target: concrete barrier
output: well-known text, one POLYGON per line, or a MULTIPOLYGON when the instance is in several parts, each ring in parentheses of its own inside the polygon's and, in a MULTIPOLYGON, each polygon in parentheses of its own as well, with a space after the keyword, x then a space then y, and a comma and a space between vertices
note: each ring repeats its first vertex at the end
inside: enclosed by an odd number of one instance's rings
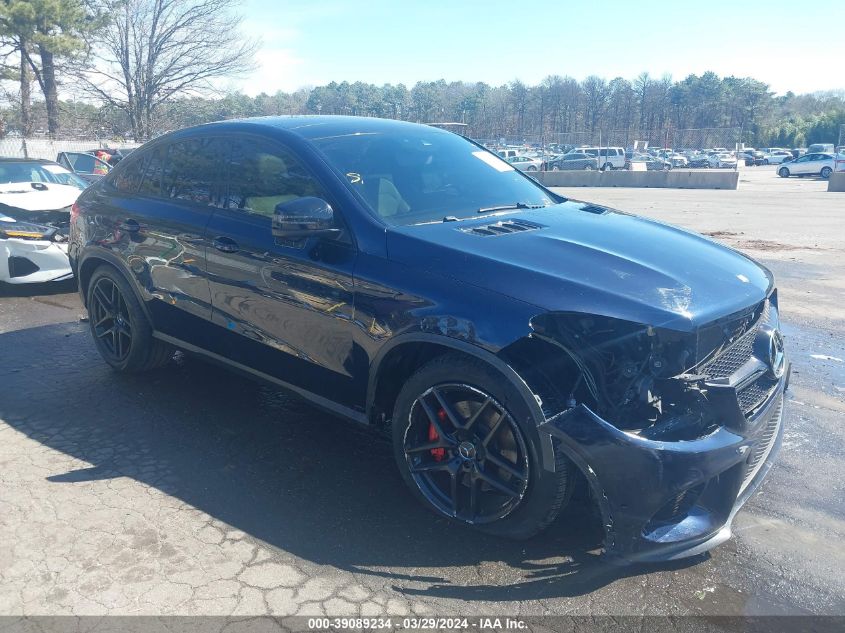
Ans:
POLYGON ((537 172, 536 179, 546 186, 557 187, 611 187, 656 188, 715 189, 737 189, 739 178, 739 172, 735 170, 698 170, 677 169, 669 171, 631 171, 627 170, 599 171, 559 171, 537 172))
POLYGON ((828 192, 845 192, 845 172, 835 172, 830 175, 828 182, 828 192))

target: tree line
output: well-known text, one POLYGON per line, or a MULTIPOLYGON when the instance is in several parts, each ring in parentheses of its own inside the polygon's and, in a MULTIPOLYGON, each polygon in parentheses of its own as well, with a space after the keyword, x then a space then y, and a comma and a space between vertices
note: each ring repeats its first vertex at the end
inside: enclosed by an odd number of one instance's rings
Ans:
POLYGON ((736 139, 755 145, 800 146, 815 142, 838 142, 839 126, 845 124, 845 93, 775 96, 767 84, 752 78, 720 77, 711 71, 679 80, 642 73, 633 79, 590 76, 580 81, 564 74, 549 76, 535 86, 516 80, 498 87, 480 82, 421 81, 413 85, 333 82, 326 85, 251 97, 241 93, 216 94, 213 81, 242 74, 251 69, 259 44, 239 34, 238 0, 0 0, 1 77, 18 89, 6 91, 8 106, 0 110, 0 133, 119 137, 145 140, 167 130, 226 118, 287 114, 333 114, 386 117, 429 123, 461 123, 465 134, 478 138, 552 142, 567 137, 590 143, 613 132, 625 140, 660 131, 719 128, 737 130, 736 139), (58 95, 59 83, 73 87, 80 98, 62 101, 58 95), (32 83, 40 89, 42 99, 33 98, 32 83))

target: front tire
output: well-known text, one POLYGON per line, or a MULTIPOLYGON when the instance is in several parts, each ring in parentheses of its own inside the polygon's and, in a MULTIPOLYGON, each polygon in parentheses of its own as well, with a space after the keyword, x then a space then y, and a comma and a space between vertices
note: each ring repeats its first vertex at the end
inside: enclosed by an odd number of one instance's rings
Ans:
POLYGON ((111 266, 104 265, 94 270, 87 289, 87 303, 89 315, 89 326, 96 346, 101 356, 113 369, 123 372, 147 371, 166 364, 173 355, 172 347, 152 337, 152 328, 135 294, 124 276, 111 266))
POLYGON ((784 167, 783 167, 778 170, 778 172, 779 176, 783 178, 788 178, 790 175, 789 169, 784 167))
POLYGON ((527 539, 550 525, 570 496, 572 463, 555 448, 555 472, 550 472, 541 465, 540 436, 528 405, 517 389, 498 372, 485 363, 465 356, 448 354, 429 361, 404 384, 395 404, 392 427, 394 454, 400 473, 416 498, 430 510, 455 522, 470 525, 484 532, 513 539, 527 539))

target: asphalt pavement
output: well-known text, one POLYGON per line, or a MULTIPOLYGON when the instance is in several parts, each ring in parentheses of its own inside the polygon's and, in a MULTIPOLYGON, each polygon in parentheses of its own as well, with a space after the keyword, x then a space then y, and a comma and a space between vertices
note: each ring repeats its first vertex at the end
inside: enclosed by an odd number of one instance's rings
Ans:
POLYGON ((385 441, 366 430, 332 417, 287 394, 181 354, 165 369, 138 377, 114 374, 96 355, 73 285, 0 290, 0 615, 70 614, 335 615, 473 614, 490 615, 708 615, 845 614, 845 494, 845 450, 845 337, 845 194, 828 194, 819 180, 778 180, 769 168, 744 171, 739 191, 582 189, 565 193, 700 230, 757 258, 774 270, 780 282, 781 312, 794 371, 786 409, 784 446, 767 480, 737 517, 734 538, 709 554, 668 564, 616 568, 599 559, 600 531, 587 500, 576 500, 549 531, 526 543, 504 541, 446 523, 418 506, 403 487, 385 441))

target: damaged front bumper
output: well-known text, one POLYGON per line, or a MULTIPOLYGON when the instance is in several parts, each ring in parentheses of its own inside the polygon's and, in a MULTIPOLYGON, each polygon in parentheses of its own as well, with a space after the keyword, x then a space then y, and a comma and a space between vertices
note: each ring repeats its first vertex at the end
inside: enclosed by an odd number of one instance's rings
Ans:
POLYGON ((732 521, 736 513, 765 477, 782 442, 784 393, 790 376, 787 370, 761 406, 748 418, 741 431, 725 425, 703 438, 687 441, 653 441, 618 429, 582 405, 567 410, 551 418, 539 428, 565 446, 565 451, 587 477, 601 512, 605 533, 605 556, 620 562, 661 561, 693 556, 709 550, 730 538, 732 521))

